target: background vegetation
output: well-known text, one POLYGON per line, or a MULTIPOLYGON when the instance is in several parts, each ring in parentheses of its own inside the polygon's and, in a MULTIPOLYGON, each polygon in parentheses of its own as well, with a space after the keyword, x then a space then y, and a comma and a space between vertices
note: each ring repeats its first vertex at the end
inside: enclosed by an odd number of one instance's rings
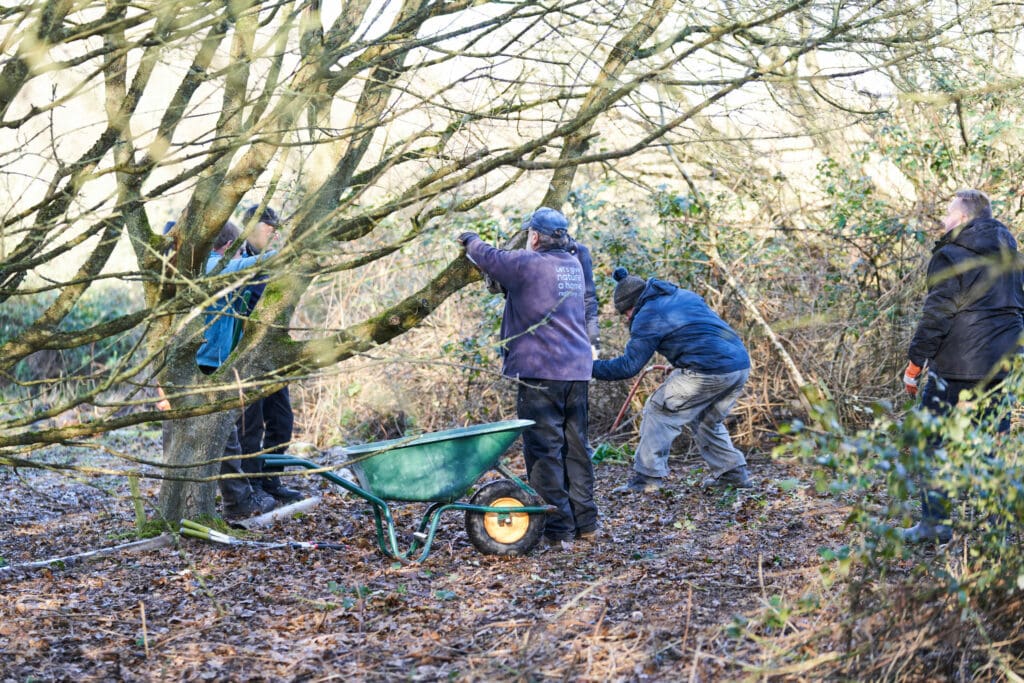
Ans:
MULTIPOLYGON (((724 3, 695 8, 683 3, 349 3, 339 17, 323 17, 319 3, 141 3, 40 2, 0 10, 4 30, 0 183, 7 194, 0 227, 0 467, 85 468, 89 449, 120 453, 95 435, 171 417, 163 452, 121 461, 116 473, 205 480, 242 385, 247 401, 281 381, 291 382, 299 438, 319 447, 510 417, 515 410, 494 350, 502 300, 484 290, 450 238, 469 228, 498 243, 511 238, 524 215, 543 202, 561 207, 595 259, 606 358, 623 348, 627 332, 609 306, 614 266, 670 280, 697 291, 741 333, 754 359, 751 380, 729 427, 754 460, 774 448, 849 510, 847 539, 820 552, 824 587, 805 599, 777 595, 731 624, 732 637, 757 651, 767 673, 851 678, 944 677, 1018 680, 1023 667, 1020 428, 999 444, 967 424, 967 412, 939 422, 917 412, 904 398, 899 378, 920 302, 931 226, 956 188, 977 187, 993 197, 995 212, 1018 235, 1022 218, 1020 8, 999 3, 724 3), (207 245, 225 219, 256 202, 279 206, 289 218, 290 251, 273 272, 272 293, 225 372, 207 381, 191 365, 204 305, 230 281, 199 280, 207 245), (917 554, 901 547, 891 527, 909 522, 922 481, 921 443, 936 432, 951 438, 937 478, 959 501, 957 553, 917 554), (174 411, 163 417, 152 406, 157 380, 170 390, 174 411), (47 455, 54 444, 77 448, 56 464, 47 455), (165 239, 159 227, 179 218, 180 230, 165 239)), ((592 389, 592 438, 621 460, 630 453, 642 390, 625 428, 608 433, 629 386, 596 382, 592 389)), ((181 512, 183 503, 164 491, 158 513, 181 512)))

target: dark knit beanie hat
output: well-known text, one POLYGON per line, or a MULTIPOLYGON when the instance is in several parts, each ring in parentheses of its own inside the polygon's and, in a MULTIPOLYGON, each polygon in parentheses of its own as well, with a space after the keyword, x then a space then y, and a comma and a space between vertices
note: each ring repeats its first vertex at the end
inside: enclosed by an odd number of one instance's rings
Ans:
POLYGON ((636 276, 629 275, 628 270, 622 266, 613 271, 613 278, 617 283, 614 289, 613 300, 616 311, 621 314, 634 307, 646 286, 646 281, 636 276))

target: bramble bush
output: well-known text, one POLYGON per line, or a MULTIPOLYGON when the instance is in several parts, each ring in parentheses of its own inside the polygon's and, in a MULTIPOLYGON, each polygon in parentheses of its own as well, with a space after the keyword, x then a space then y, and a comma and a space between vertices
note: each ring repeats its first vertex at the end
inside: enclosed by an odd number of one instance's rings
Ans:
POLYGON ((814 425, 792 424, 792 440, 777 450, 777 455, 796 457, 813 469, 818 492, 837 497, 853 508, 846 522, 852 532, 849 545, 822 551, 824 573, 846 578, 849 603, 845 637, 848 656, 837 663, 836 675, 857 677, 868 673, 864 666, 880 667, 892 657, 913 658, 909 675, 962 676, 964 664, 972 677, 1002 674, 1020 666, 1021 611, 1024 607, 1024 547, 1020 528, 1024 515, 1024 459, 1019 425, 1008 434, 997 434, 996 426, 1024 389, 1024 364, 1018 360, 1004 384, 1005 393, 962 392, 959 406, 947 416, 937 416, 915 404, 904 411, 887 404, 876 404, 871 425, 853 432, 843 428, 829 404, 819 402, 814 425), (919 499, 927 488, 943 492, 951 503, 955 539, 943 548, 905 545, 897 529, 920 518, 919 499), (881 626, 862 628, 875 615, 884 615, 881 626))

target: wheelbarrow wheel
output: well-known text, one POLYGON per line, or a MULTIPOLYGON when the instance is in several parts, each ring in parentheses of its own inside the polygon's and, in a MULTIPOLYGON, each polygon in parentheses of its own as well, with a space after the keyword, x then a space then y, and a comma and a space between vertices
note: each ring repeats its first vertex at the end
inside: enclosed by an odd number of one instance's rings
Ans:
MULTIPOLYGON (((539 541, 544 529, 544 514, 517 513, 505 514, 481 512, 466 510, 466 528, 470 541, 483 554, 511 556, 525 555, 539 541)), ((503 507, 518 507, 544 505, 541 501, 510 480, 500 479, 484 485, 473 496, 469 503, 480 506, 503 507)))

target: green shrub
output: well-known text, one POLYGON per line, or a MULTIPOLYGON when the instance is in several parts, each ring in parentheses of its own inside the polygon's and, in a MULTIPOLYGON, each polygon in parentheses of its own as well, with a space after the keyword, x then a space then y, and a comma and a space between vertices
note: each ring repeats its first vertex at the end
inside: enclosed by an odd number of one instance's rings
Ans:
MULTIPOLYGON (((11 371, 12 379, 19 383, 40 382, 50 380, 49 384, 81 381, 90 374, 114 365, 130 352, 141 336, 141 330, 134 329, 121 334, 89 344, 67 349, 38 351, 17 363, 11 371)), ((83 330, 112 320, 137 309, 140 303, 136 294, 125 285, 88 289, 57 327, 62 331, 83 330)), ((0 308, 0 344, 8 342, 30 327, 56 298, 56 292, 48 292, 14 297, 0 308)))
MULTIPOLYGON (((1005 382, 1005 398, 963 392, 958 409, 941 418, 915 405, 902 414, 883 404, 874 405, 874 418, 869 427, 852 432, 843 429, 828 406, 819 403, 820 421, 813 427, 794 424, 795 439, 778 449, 778 454, 795 455, 814 467, 817 489, 852 506, 847 522, 852 532, 850 545, 822 554, 827 564, 841 558, 840 575, 849 579, 849 650, 877 663, 902 647, 900 657, 915 657, 914 648, 922 649, 920 661, 926 661, 927 642, 943 642, 976 669, 1000 665, 1007 653, 1000 641, 1019 637, 1019 608, 1024 606, 1024 551, 1019 528, 1024 517, 1024 462, 1019 431, 998 435, 995 424, 1011 409, 1012 397, 1024 391, 1024 372, 1019 361, 1005 382), (927 489, 942 491, 951 502, 955 537, 949 546, 936 552, 935 546, 905 546, 897 529, 918 520, 920 494, 927 489), (884 633, 876 630, 869 639, 858 641, 853 624, 873 614, 885 615, 884 633)), ((852 657, 841 675, 858 677, 852 657)))

